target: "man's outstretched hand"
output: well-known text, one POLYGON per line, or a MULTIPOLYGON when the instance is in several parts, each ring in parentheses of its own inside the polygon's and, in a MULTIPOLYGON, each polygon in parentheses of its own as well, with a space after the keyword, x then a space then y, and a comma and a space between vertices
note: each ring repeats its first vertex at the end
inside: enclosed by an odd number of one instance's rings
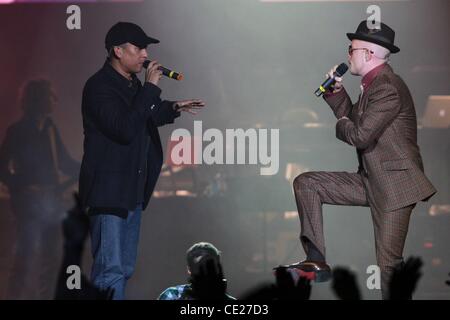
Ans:
POLYGON ((175 111, 181 111, 188 112, 195 115, 200 110, 205 107, 206 103, 201 100, 197 99, 192 99, 194 100, 184 100, 175 102, 174 107, 175 111))

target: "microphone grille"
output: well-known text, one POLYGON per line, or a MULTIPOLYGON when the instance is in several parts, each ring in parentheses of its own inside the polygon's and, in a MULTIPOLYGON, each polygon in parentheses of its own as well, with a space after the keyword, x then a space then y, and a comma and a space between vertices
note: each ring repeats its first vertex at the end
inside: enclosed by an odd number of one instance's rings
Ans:
POLYGON ((336 72, 337 76, 339 76, 339 77, 343 75, 347 72, 348 68, 347 64, 343 63, 342 63, 337 67, 336 72))

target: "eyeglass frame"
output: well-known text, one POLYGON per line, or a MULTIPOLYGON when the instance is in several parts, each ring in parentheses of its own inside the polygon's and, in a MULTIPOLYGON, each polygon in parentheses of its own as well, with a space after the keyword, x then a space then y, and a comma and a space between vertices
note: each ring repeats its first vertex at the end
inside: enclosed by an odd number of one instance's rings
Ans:
POLYGON ((374 51, 371 50, 367 48, 352 48, 352 45, 349 45, 348 48, 348 52, 349 56, 352 56, 353 52, 353 51, 360 50, 365 50, 372 54, 374 54, 374 51))

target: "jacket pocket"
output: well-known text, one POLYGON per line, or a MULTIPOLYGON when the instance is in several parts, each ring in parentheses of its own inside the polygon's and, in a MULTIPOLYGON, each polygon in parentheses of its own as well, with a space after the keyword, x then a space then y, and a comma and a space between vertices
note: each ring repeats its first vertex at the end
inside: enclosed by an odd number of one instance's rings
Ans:
POLYGON ((412 168, 412 164, 410 160, 408 159, 400 159, 396 160, 393 160, 383 161, 382 164, 383 169, 389 171, 395 171, 406 170, 412 168))

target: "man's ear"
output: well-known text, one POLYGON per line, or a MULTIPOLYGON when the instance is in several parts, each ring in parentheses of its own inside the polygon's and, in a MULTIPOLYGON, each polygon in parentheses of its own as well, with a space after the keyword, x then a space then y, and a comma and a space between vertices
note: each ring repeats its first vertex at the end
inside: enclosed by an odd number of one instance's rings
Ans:
POLYGON ((113 46, 113 52, 116 58, 119 59, 123 56, 123 48, 119 46, 115 46, 114 48, 113 46))

